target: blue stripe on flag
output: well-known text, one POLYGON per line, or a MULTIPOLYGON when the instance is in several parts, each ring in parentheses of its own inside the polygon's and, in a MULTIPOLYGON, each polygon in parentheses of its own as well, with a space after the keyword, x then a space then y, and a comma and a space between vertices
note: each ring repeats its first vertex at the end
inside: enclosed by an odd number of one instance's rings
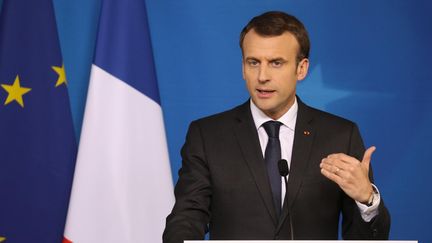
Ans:
POLYGON ((145 7, 145 1, 137 1, 126 0, 122 1, 103 1, 101 15, 99 23, 99 30, 95 58, 95 64, 146 95, 159 104, 160 100, 153 61, 153 57, 148 24, 145 7))

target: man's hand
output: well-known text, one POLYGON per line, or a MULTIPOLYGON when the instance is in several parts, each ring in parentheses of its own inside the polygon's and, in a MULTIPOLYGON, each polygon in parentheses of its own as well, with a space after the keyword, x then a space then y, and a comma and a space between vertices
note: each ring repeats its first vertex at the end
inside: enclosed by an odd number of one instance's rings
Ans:
POLYGON ((351 198, 361 203, 367 203, 373 192, 372 186, 368 175, 372 153, 377 149, 373 146, 365 151, 363 158, 361 162, 355 158, 342 153, 328 155, 327 157, 323 159, 320 165, 322 174, 339 185, 342 190, 351 198))

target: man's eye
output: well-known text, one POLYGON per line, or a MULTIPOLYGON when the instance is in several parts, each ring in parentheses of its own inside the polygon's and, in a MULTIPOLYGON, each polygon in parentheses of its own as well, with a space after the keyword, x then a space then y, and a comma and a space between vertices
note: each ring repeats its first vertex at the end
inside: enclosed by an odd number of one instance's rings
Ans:
POLYGON ((258 66, 259 64, 259 62, 255 60, 248 60, 249 67, 250 66, 258 66))
POLYGON ((283 65, 283 62, 281 61, 272 61, 271 64, 273 67, 279 67, 283 65))

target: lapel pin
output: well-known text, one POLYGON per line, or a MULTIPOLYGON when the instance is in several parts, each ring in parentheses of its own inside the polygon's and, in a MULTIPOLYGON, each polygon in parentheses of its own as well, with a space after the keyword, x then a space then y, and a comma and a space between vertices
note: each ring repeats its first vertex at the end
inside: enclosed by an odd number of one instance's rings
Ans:
POLYGON ((305 130, 303 133, 305 134, 303 135, 309 136, 311 134, 310 131, 305 130))

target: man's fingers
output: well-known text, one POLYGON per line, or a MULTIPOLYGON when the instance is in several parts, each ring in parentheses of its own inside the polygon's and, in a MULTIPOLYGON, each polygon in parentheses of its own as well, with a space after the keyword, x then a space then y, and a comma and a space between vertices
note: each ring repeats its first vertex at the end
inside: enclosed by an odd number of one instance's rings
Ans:
POLYGON ((338 169, 340 170, 339 168, 334 165, 327 163, 321 163, 320 167, 322 168, 320 169, 324 169, 328 171, 333 173, 337 171, 338 169))
POLYGON ((341 177, 340 177, 336 174, 331 171, 328 170, 324 168, 323 169, 322 167, 321 172, 324 176, 338 184, 342 183, 341 182, 341 177))
MULTIPOLYGON (((323 159, 322 158, 321 165, 326 165, 335 166, 343 170, 350 171, 352 170, 353 166, 354 166, 360 162, 357 160, 347 162, 347 161, 340 159, 340 157, 328 157, 323 159)), ((341 156, 345 158, 346 158, 345 156, 341 156)), ((346 156, 348 157, 350 156, 346 156)))
POLYGON ((331 154, 326 157, 329 159, 338 160, 342 162, 350 164, 354 164, 358 163, 358 160, 355 158, 346 154, 342 153, 338 153, 336 154, 331 154))
MULTIPOLYGON (((320 166, 321 169, 324 170, 329 173, 333 174, 341 179, 345 179, 353 177, 352 176, 352 167, 346 167, 346 164, 342 163, 338 166, 339 165, 334 165, 326 163, 322 163, 320 166)), ((337 177, 335 177, 331 176, 333 179, 337 177)))

